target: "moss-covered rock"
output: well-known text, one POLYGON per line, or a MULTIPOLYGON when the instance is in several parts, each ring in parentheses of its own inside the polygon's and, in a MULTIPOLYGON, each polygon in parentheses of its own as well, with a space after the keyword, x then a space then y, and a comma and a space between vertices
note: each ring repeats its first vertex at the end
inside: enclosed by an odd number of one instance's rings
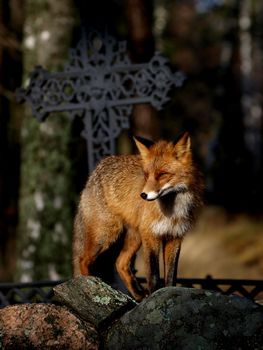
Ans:
POLYGON ((81 276, 59 285, 54 288, 55 299, 61 303, 68 306, 77 315, 82 319, 91 323, 95 326, 101 329, 106 327, 113 321, 123 315, 123 314, 137 305, 130 297, 112 288, 108 285, 100 280, 99 278, 90 276, 89 277, 81 276))
POLYGON ((105 349, 126 349, 182 349, 193 350, 202 349, 206 350, 241 349, 262 349, 263 339, 263 308, 247 299, 236 296, 229 296, 219 293, 195 289, 170 287, 159 290, 145 300, 135 308, 127 313, 111 326, 105 338, 105 349))

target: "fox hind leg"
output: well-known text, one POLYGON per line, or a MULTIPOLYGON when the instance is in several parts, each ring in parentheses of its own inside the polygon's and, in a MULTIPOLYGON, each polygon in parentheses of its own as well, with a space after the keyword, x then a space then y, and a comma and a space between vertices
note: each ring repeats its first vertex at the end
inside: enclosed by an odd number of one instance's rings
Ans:
POLYGON ((141 241, 140 237, 137 232, 131 229, 128 229, 125 235, 123 246, 121 251, 116 261, 116 268, 118 273, 129 291, 132 295, 137 301, 141 301, 146 294, 144 290, 138 282, 131 270, 131 263, 136 253, 139 249, 141 245, 141 241))
POLYGON ((86 249, 85 250, 82 256, 79 257, 79 262, 80 274, 82 275, 86 275, 86 276, 91 274, 90 269, 91 265, 92 266, 99 254, 103 252, 106 248, 102 247, 104 246, 99 246, 95 244, 90 244, 84 248, 86 249))
POLYGON ((74 234, 75 238, 73 244, 73 262, 74 278, 78 275, 90 275, 91 273, 90 269, 93 264, 99 255, 108 249, 118 238, 122 230, 122 226, 120 222, 114 218, 114 220, 108 220, 111 218, 108 216, 106 221, 96 221, 94 217, 91 223, 82 226, 82 230, 81 234, 74 234))

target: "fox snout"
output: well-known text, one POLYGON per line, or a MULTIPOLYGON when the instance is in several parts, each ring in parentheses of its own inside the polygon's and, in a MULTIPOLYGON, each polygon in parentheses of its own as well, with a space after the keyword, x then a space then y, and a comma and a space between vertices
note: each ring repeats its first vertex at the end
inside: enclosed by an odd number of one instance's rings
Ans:
POLYGON ((159 198, 164 196, 172 192, 177 194, 186 192, 188 190, 188 186, 187 185, 183 183, 180 183, 175 186, 173 186, 169 184, 167 184, 161 188, 158 192, 156 191, 151 191, 147 193, 143 191, 140 195, 142 199, 149 201, 152 201, 159 198))
POLYGON ((142 199, 149 201, 151 201, 157 199, 159 197, 159 193, 155 192, 151 192, 147 193, 146 192, 142 192, 140 195, 142 199))
POLYGON ((143 191, 140 195, 144 200, 151 201, 155 200, 162 196, 167 194, 172 191, 174 191, 174 189, 170 186, 164 186, 164 187, 157 191, 153 191, 145 192, 143 191))
POLYGON ((147 198, 147 194, 144 192, 143 191, 140 195, 142 199, 146 200, 147 198))

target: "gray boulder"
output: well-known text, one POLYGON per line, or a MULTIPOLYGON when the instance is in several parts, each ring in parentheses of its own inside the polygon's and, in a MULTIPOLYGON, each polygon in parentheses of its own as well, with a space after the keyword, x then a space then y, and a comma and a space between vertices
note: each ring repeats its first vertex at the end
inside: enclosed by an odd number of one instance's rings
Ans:
POLYGON ((110 323, 121 316, 126 312, 138 304, 128 296, 114 289, 97 277, 89 276, 88 277, 82 276, 78 277, 67 281, 53 288, 55 300, 65 305, 75 313, 82 319, 90 323, 100 329, 105 328, 110 323))
POLYGON ((186 288, 168 287, 159 290, 146 299, 136 307, 122 316, 119 320, 112 325, 105 337, 105 349, 119 350, 134 349, 173 349, 195 350, 240 349, 249 350, 263 349, 263 307, 241 297, 224 295, 220 293, 197 289, 186 288))
POLYGON ((197 289, 171 287, 160 289, 138 305, 131 298, 113 289, 98 278, 82 276, 68 281, 54 288, 56 299, 64 306, 39 304, 10 306, 0 310, 0 349, 66 349, 151 350, 167 349, 186 350, 258 350, 263 349, 263 307, 245 298, 197 289))

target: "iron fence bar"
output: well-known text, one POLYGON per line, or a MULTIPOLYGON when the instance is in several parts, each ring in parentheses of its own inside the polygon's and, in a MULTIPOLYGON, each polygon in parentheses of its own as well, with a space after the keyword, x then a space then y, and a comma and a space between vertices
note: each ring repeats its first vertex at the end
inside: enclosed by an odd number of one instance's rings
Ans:
POLYGON ((5 290, 17 288, 38 287, 44 287, 55 286, 68 280, 66 279, 60 279, 62 280, 53 281, 47 280, 32 282, 6 282, 1 282, 0 285, 0 290, 5 290))
MULTIPOLYGON (((0 283, 0 289, 7 289, 14 288, 19 287, 17 288, 37 287, 41 286, 45 287, 54 286, 58 284, 63 283, 69 279, 61 279, 63 280, 51 281, 47 280, 34 282, 7 282, 9 283, 4 282, 0 283)), ((256 285, 260 288, 263 288, 263 280, 247 279, 220 279, 208 277, 213 281, 213 284, 218 285, 243 285, 252 286, 256 285)), ((191 284, 189 285, 196 284, 203 285, 209 278, 178 278, 177 281, 178 284, 191 284)), ((142 277, 138 277, 138 280, 142 282, 146 279, 142 277)))
POLYGON ((0 291, 0 307, 4 307, 9 305, 10 304, 6 296, 0 291))
POLYGON ((228 289, 223 292, 226 294, 233 294, 236 290, 236 286, 231 285, 228 289))
MULTIPOLYGON (((39 302, 48 302, 52 303, 53 287, 66 281, 66 279, 55 281, 45 281, 21 283, 0 283, 0 307, 3 307, 12 304, 39 302), (42 288, 48 289, 45 292, 42 288)), ((263 280, 250 280, 214 279, 209 276, 205 279, 199 278, 177 278, 177 286, 182 286, 190 288, 202 288, 221 292, 225 294, 229 294, 238 293, 247 298, 254 300, 261 293, 263 293, 263 280), (252 287, 252 291, 249 291, 244 287, 252 287), (225 289, 222 287, 228 287, 225 289)), ((145 283, 147 279, 141 277, 137 279, 142 283, 145 283)))
POLYGON ((255 298, 259 293, 263 291, 263 289, 258 287, 256 284, 255 289, 254 287, 250 293, 250 297, 251 299, 255 299, 255 298))
POLYGON ((241 284, 246 285, 250 285, 252 286, 256 284, 262 287, 263 289, 263 280, 247 279, 221 279, 213 278, 210 276, 205 277, 207 278, 177 278, 177 282, 180 283, 190 282, 194 284, 202 284, 203 282, 211 279, 212 281, 218 285, 236 284, 239 285, 241 284))

